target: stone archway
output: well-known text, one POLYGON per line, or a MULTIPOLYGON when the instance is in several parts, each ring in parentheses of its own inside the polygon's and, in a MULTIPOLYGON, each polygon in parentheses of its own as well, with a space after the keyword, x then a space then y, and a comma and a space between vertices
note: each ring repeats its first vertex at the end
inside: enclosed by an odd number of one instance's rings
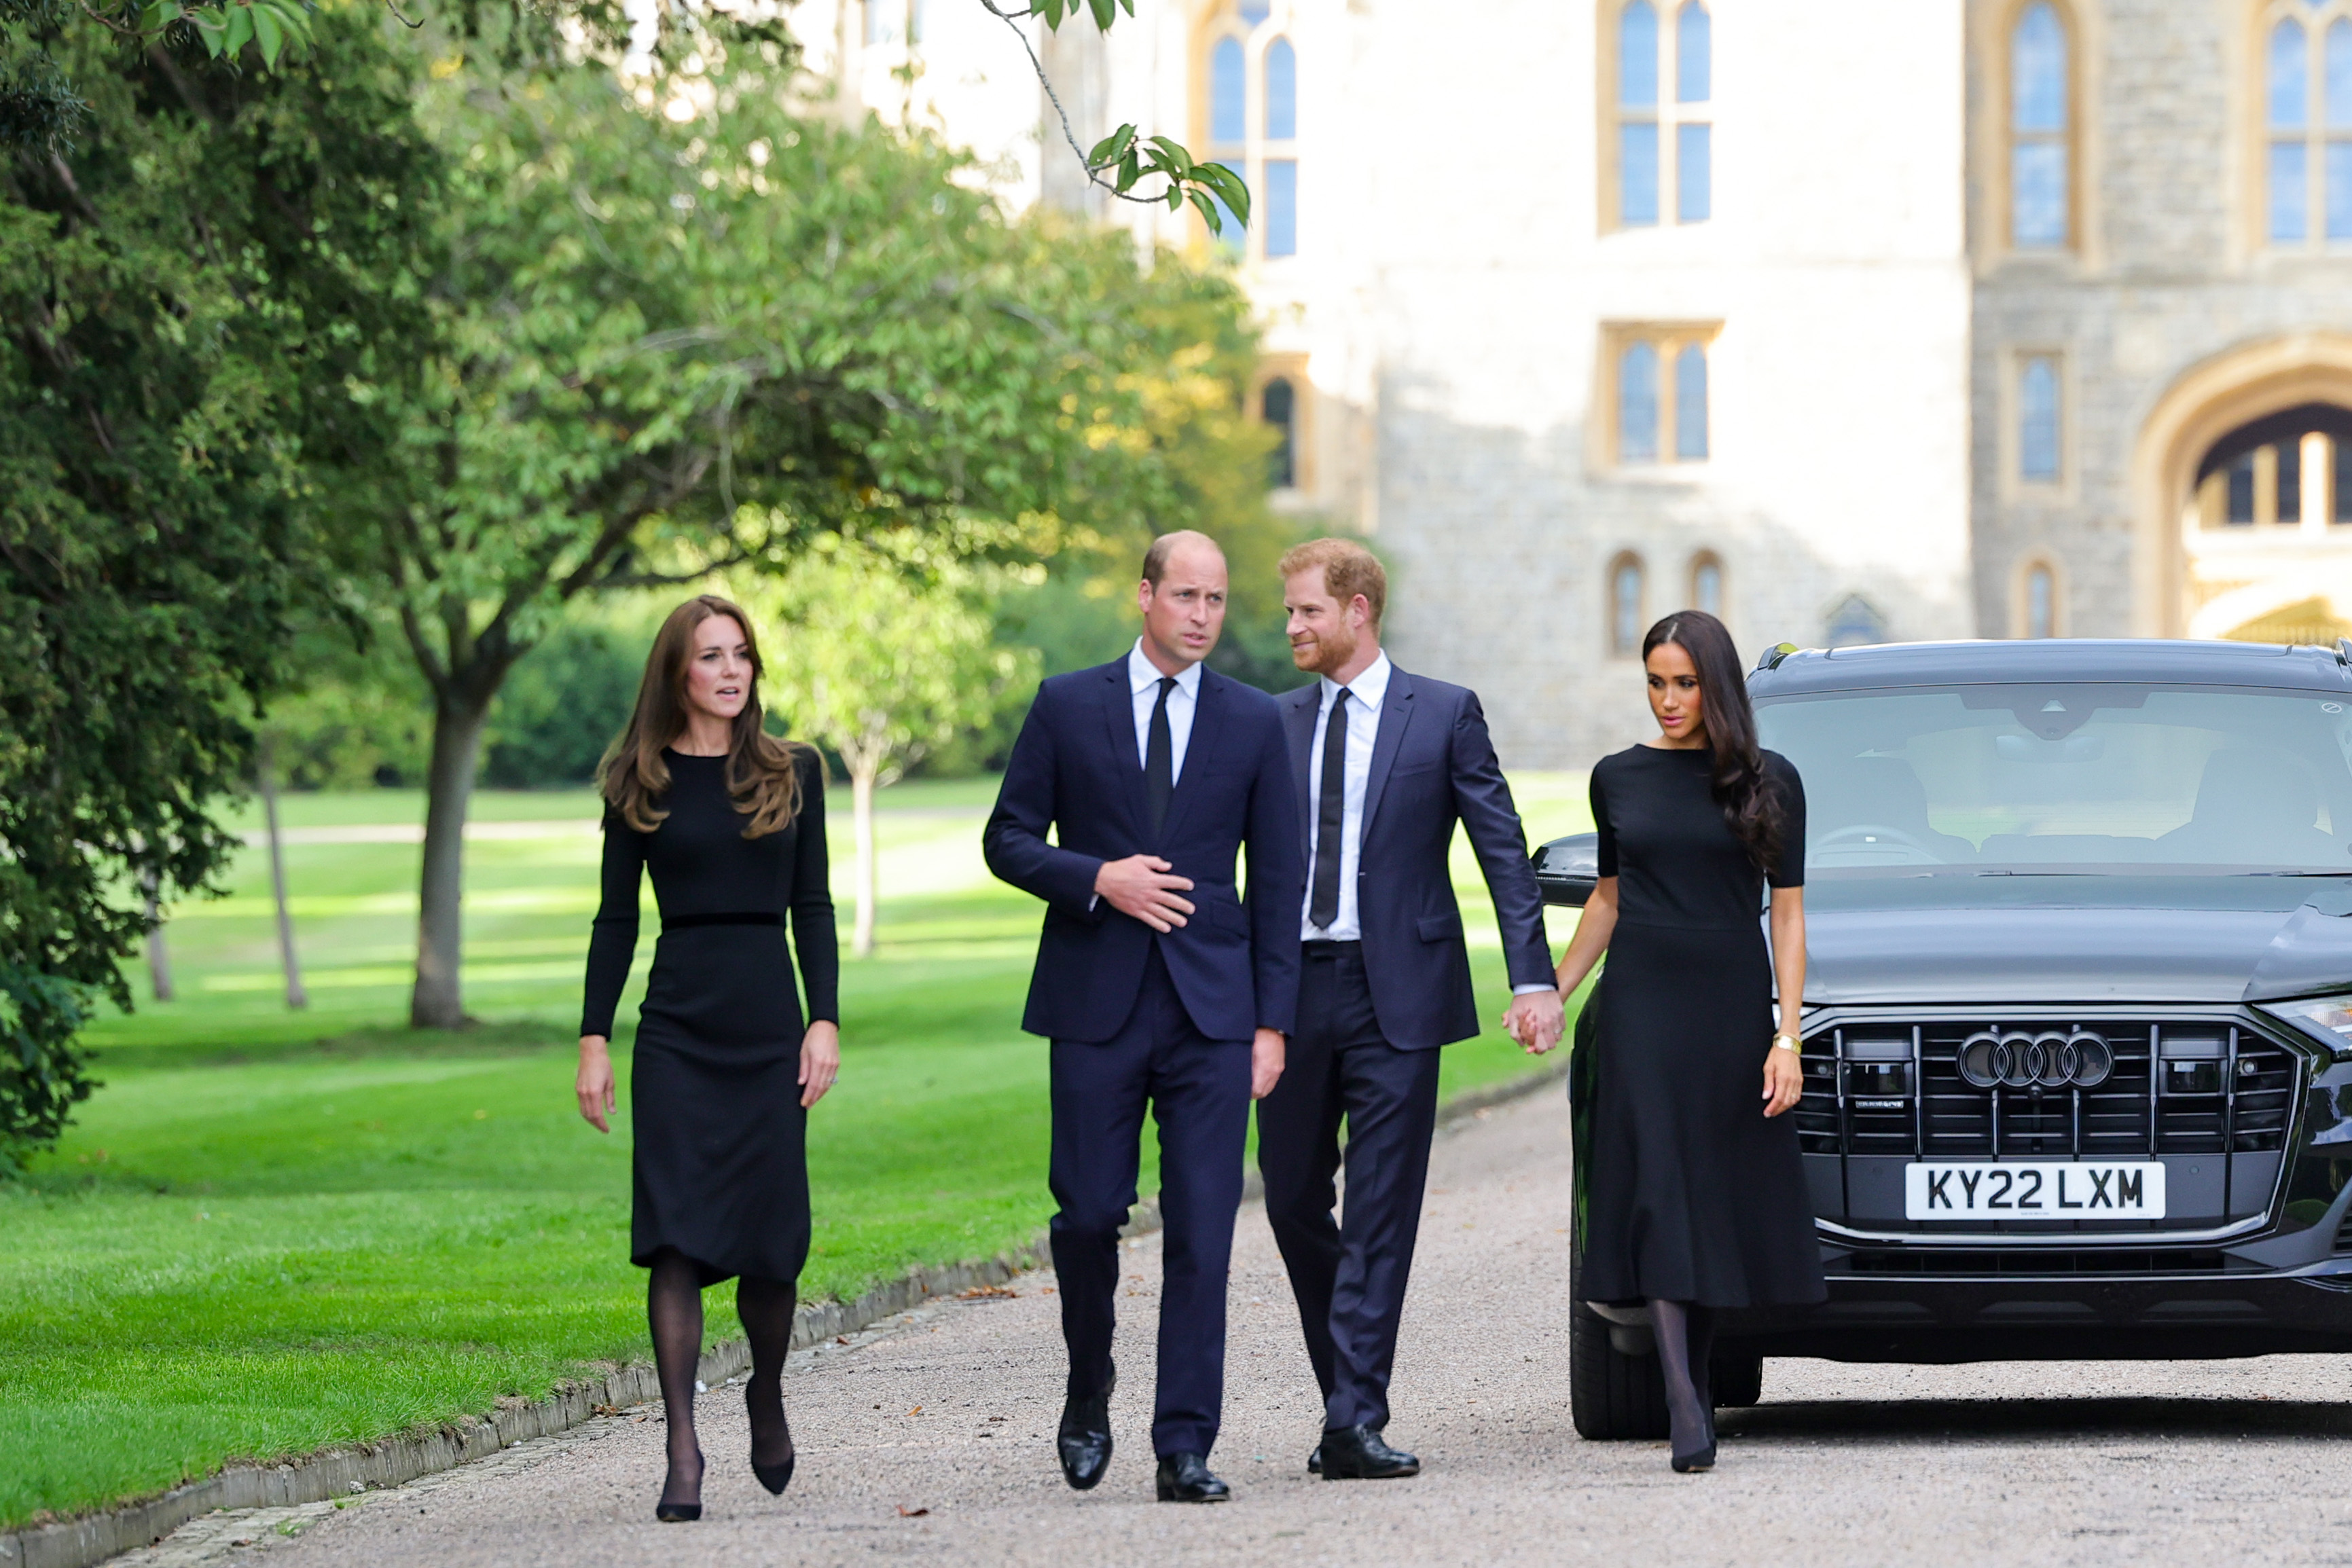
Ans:
MULTIPOLYGON (((2132 577, 2133 632, 2145 636, 2219 636, 2318 596, 2342 605, 2336 614, 2352 614, 2352 541, 2301 535, 2247 548, 2204 527, 2196 506, 2200 465, 2220 442, 2243 427, 2302 404, 2325 403, 2352 410, 2352 332, 2313 331, 2285 335, 2231 349, 2185 371, 2160 397, 2144 423, 2131 459, 2131 487, 2135 529, 2132 577)), ((2300 613, 2282 618, 2298 624, 2310 617, 2300 613)))

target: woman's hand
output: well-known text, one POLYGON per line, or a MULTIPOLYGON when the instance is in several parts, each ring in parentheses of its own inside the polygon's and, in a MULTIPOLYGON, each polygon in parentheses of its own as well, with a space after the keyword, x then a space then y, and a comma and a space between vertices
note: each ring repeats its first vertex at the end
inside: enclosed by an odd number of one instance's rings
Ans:
POLYGON ((580 1114, 601 1133, 609 1133, 608 1118, 615 1107, 615 1087, 606 1037, 596 1035, 583 1035, 580 1043, 580 1061, 575 1079, 575 1091, 580 1114))
POLYGON ((1762 1097, 1765 1102, 1764 1115, 1768 1118, 1775 1117, 1793 1108, 1801 1100, 1803 1085, 1801 1052, 1783 1049, 1776 1044, 1767 1051, 1762 1097))
POLYGON ((840 1058, 838 1025, 831 1021, 820 1020, 811 1023, 805 1031, 801 1051, 798 1082, 803 1088, 801 1103, 803 1108, 813 1107, 833 1086, 838 1075, 840 1058))

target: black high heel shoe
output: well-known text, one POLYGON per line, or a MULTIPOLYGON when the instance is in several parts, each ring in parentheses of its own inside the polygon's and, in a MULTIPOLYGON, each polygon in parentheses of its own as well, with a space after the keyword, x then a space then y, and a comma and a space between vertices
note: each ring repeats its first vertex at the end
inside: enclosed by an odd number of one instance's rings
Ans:
MULTIPOLYGON (((672 1502, 666 1496, 656 1503, 656 1517, 661 1523, 698 1521, 702 1513, 702 1506, 699 1501, 690 1502, 672 1502)), ((702 1463, 702 1456, 698 1448, 697 1455, 698 1471, 702 1463)))
MULTIPOLYGON (((797 1455, 796 1448, 779 1463, 764 1464, 757 1458, 758 1443, 757 1420, 752 1421, 752 1451, 751 1467, 758 1481, 772 1495, 782 1495, 793 1478, 796 1466, 797 1455)), ((778 1419, 784 1423, 784 1438, 790 1444, 789 1421, 782 1415, 780 1395, 778 1419)), ((752 1388, 747 1385, 746 1391, 747 1416, 754 1401, 752 1388)))
POLYGON ((1711 1440, 1704 1448, 1687 1454, 1679 1452, 1672 1454, 1670 1461, 1672 1469, 1677 1473, 1692 1473, 1711 1470, 1716 1461, 1717 1445, 1711 1440))

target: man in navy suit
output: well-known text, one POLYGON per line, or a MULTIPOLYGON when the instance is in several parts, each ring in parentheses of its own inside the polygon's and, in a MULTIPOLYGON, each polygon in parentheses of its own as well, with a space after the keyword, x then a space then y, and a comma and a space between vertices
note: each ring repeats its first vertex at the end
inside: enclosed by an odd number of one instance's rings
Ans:
POLYGON ((1308 1464, 1328 1479, 1399 1478, 1419 1473, 1417 1458, 1386 1444, 1387 1395, 1435 1122, 1440 1047, 1479 1032, 1465 933, 1447 864, 1456 821, 1466 829, 1496 910, 1514 998, 1505 1021, 1515 1038, 1558 1041, 1563 1014, 1522 829, 1475 693, 1397 669, 1379 646, 1387 581, 1380 562, 1360 543, 1327 538, 1295 548, 1281 559, 1294 663, 1321 678, 1279 698, 1296 781, 1293 799, 1312 865, 1298 919, 1304 949, 1297 1020, 1281 1083, 1259 1103, 1259 1155, 1267 1213, 1298 1301, 1310 1360, 1326 1400, 1323 1439, 1308 1464), (1341 1120, 1347 1126, 1345 1221, 1334 1219, 1341 1120))
POLYGON ((1230 1491, 1205 1464, 1220 1427, 1230 1245, 1240 1198, 1249 1104, 1280 1077, 1297 996, 1303 867, 1289 758, 1274 698, 1202 666, 1223 628, 1228 577, 1222 551, 1207 536, 1185 530, 1154 540, 1138 590, 1143 632, 1124 658, 1044 682, 1013 748, 983 841, 991 871, 1048 904, 1023 1027, 1052 1040, 1050 1186, 1059 1206, 1049 1228, 1070 1365, 1057 1448, 1068 1483, 1088 1490, 1108 1469, 1118 1236, 1138 1197, 1139 1137, 1148 1104, 1159 1125, 1164 1245, 1153 1436, 1160 1500, 1220 1502, 1230 1491), (1246 849, 1247 896, 1236 884, 1236 855, 1246 849))

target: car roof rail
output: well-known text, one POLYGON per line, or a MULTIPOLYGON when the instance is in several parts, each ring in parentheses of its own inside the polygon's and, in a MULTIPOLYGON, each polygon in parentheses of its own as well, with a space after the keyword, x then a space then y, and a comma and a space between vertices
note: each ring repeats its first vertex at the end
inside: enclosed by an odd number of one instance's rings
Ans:
POLYGON ((2340 637, 2336 642, 2336 655, 2340 665, 2352 666, 2352 637, 2340 637))
MULTIPOLYGON (((1796 644, 1784 642, 1767 648, 1761 654, 1752 673, 1761 673, 1777 669, 1785 659, 1801 651, 1796 644)), ((2352 649, 2352 639, 2340 640, 2340 648, 2352 649)), ((2347 656, 2339 651, 2339 658, 2347 656)))

